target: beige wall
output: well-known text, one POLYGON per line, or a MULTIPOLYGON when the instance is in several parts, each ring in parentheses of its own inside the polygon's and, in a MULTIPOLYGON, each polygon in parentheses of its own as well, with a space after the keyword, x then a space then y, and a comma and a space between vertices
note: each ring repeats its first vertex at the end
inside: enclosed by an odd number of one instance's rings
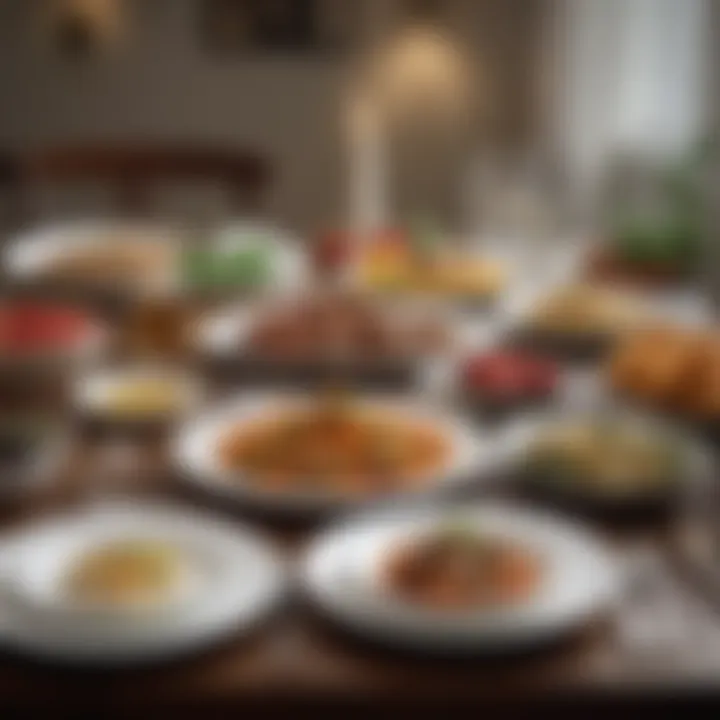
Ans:
MULTIPOLYGON (((4 0, 0 5, 0 147, 29 147, 71 140, 146 137, 188 139, 254 146, 267 152, 275 161, 279 176, 270 204, 272 212, 287 224, 304 232, 337 220, 345 213, 345 158, 342 142, 342 112, 347 70, 342 60, 220 59, 207 56, 195 35, 194 10, 197 4, 191 0, 136 0, 130 3, 134 22, 122 45, 106 57, 98 57, 77 65, 57 58, 49 47, 37 39, 31 12, 34 1, 4 0)), ((487 129, 492 138, 514 142, 532 127, 534 101, 533 80, 542 0, 449 0, 448 14, 489 83, 488 107, 493 108, 487 129)), ((448 152, 427 150, 435 169, 435 187, 451 199, 471 142, 470 137, 453 138, 448 152)), ((417 174, 411 162, 408 171, 396 170, 397 196, 403 196, 417 174)), ((365 0, 382 5, 393 0, 365 0)))

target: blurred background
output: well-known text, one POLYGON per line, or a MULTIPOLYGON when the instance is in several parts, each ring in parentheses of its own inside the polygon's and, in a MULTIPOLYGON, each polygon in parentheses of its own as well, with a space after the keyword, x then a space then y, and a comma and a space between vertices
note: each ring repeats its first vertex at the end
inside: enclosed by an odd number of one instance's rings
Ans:
MULTIPOLYGON (((60 148, 190 147, 251 156, 267 169, 264 202, 267 213, 302 234, 351 222, 384 223, 420 213, 473 229, 504 222, 497 193, 508 184, 562 192, 562 200, 585 217, 596 211, 608 181, 688 156, 709 139, 719 96, 711 78, 713 41, 718 33, 718 4, 708 0, 369 0, 361 3, 350 0, 94 0, 6 0, 0 4, 0 150, 26 156, 60 148)), ((216 212, 208 189, 173 200, 186 213, 216 212)), ((82 190, 83 204, 103 201, 96 183, 82 190)), ((47 192, 33 210, 43 212, 58 199, 47 192)))
MULTIPOLYGON (((539 490, 608 511, 660 510, 658 528, 606 533, 632 577, 612 625, 591 631, 588 656, 563 655, 549 672, 533 660, 498 689, 513 699, 525 676, 536 683, 601 681, 680 682, 697 666, 716 682, 720 666, 720 625, 672 568, 668 539, 675 532, 718 598, 717 448, 720 437, 720 337, 717 332, 720 261, 720 149, 718 145, 720 3, 712 0, 0 0, 0 388, 0 480, 17 478, 4 503, 0 481, 0 526, 64 506, 83 509, 104 498, 131 496, 128 537, 154 522, 135 518, 143 495, 182 499, 188 511, 205 494, 220 510, 256 510, 283 555, 296 559, 315 538, 302 523, 267 522, 276 510, 284 521, 301 519, 315 501, 328 518, 362 501, 412 491, 399 461, 414 430, 413 416, 356 413, 367 387, 399 385, 427 405, 429 433, 417 431, 425 444, 479 451, 467 480, 502 482, 463 488, 469 495, 533 496, 498 476, 540 477, 539 490), (284 404, 288 388, 325 388, 299 416, 319 450, 308 453, 295 416, 256 448, 243 404, 247 389, 281 386, 277 402, 284 404), (562 433, 552 462, 490 435, 544 410, 568 418, 569 442, 562 433), (321 457, 348 425, 350 437, 369 437, 361 470, 321 457), (628 430, 617 420, 624 409, 648 411, 673 429, 628 430), (205 405, 238 392, 238 415, 217 423, 205 405), (699 442, 700 472, 684 457, 686 436, 699 442), (686 527, 706 539, 701 553, 684 538, 686 527), (297 469, 273 467, 298 450, 297 469), (662 656, 665 676, 652 664, 662 656)), ((122 698, 229 697, 260 689, 273 698, 293 677, 300 690, 348 688, 359 695, 418 700, 417 668, 333 642, 292 608, 288 624, 272 624, 270 641, 143 679, 69 682, 0 657, 0 692, 25 702, 54 702, 55 695, 122 698)), ((65 606, 63 601, 39 606, 50 624, 5 622, 31 653, 118 661, 79 595, 65 606), (63 620, 66 608, 87 632, 87 648, 63 620)), ((143 661, 150 645, 169 652, 192 625, 179 613, 154 637, 141 622, 127 639, 109 622, 118 644, 143 661)), ((571 536, 579 554, 567 570, 568 583, 604 606, 609 597, 571 536)), ((482 568, 489 554, 460 528, 460 568, 482 568)), ((252 563, 237 562, 234 549, 226 568, 240 589, 257 586, 252 563)), ((453 454, 444 449, 426 489, 458 473, 453 454)), ((437 642, 431 623, 417 620, 404 639, 437 642)), ((470 670, 460 681, 472 693, 497 689, 470 670)), ((168 535, 181 561, 190 520, 168 535)), ((227 603, 226 634, 234 633, 238 603, 227 603)), ((280 581, 257 606, 264 614, 279 595, 280 581)), ((560 608, 561 622, 586 621, 586 614, 560 608)), ((460 688, 454 667, 437 689, 460 688)), ((356 605, 361 629, 377 584, 372 580, 368 606, 356 605)), ((129 567, 148 550, 130 545, 129 567)), ((65 575, 41 568, 60 589, 65 575)), ((527 431, 543 443, 545 425, 527 431)), ((543 595, 530 585, 529 606, 543 595)))

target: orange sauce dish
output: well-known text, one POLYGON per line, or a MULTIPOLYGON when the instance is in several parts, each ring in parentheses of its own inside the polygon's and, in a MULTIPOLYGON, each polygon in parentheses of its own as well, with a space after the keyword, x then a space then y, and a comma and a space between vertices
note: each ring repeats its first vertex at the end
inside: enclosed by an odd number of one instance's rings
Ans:
POLYGON ((412 604, 439 610, 472 610, 514 605, 528 599, 537 587, 541 576, 541 566, 538 558, 524 548, 508 540, 469 531, 450 529, 440 529, 423 537, 402 542, 390 551, 384 570, 384 581, 392 594, 412 604))
POLYGON ((430 424, 393 411, 379 408, 360 408, 342 401, 329 400, 307 409, 292 409, 231 429, 220 441, 218 450, 222 464, 226 469, 238 472, 262 489, 278 491, 317 491, 359 495, 422 486, 447 465, 450 454, 450 442, 446 434, 430 424))

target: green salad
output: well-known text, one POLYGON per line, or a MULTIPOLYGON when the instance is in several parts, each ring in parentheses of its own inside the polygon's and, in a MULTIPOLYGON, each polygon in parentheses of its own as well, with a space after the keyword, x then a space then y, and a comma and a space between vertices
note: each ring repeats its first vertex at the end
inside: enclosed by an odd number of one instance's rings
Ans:
POLYGON ((244 240, 235 247, 198 247, 186 249, 183 253, 182 270, 185 285, 197 289, 255 289, 263 286, 270 280, 273 264, 273 253, 271 248, 263 245, 261 240, 252 243, 244 240))
POLYGON ((632 193, 617 202, 611 222, 611 233, 615 251, 624 261, 682 272, 691 272, 696 269, 701 259, 704 216, 705 212, 703 194, 704 174, 717 157, 718 147, 715 139, 711 138, 700 143, 684 156, 658 169, 649 183, 654 192, 654 202, 648 206, 632 202, 632 193))

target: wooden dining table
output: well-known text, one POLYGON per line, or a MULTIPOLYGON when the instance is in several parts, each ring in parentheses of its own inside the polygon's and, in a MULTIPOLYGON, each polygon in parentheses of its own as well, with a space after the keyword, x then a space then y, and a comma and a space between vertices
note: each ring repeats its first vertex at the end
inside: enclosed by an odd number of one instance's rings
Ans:
MULTIPOLYGON (((720 697, 720 606, 691 572, 682 537, 696 522, 690 510, 678 508, 674 515, 621 524, 600 518, 590 521, 615 549, 626 580, 622 597, 602 617, 551 644, 527 651, 458 658, 417 655, 358 638, 315 610, 297 589, 291 589, 281 606, 248 636, 229 637, 197 654, 144 665, 113 668, 61 665, 23 656, 8 648, 0 653, 0 709, 5 710, 42 711, 58 716, 87 712, 144 717, 158 711, 205 716, 250 710, 295 712, 300 706, 359 704, 375 713, 399 708, 420 711, 432 705, 506 706, 529 711, 545 705, 572 702, 583 708, 603 703, 689 703, 714 692, 720 697)), ((213 501, 184 484, 173 470, 165 434, 139 434, 131 440, 137 454, 134 470, 108 488, 108 493, 143 498, 162 498, 257 526, 271 539, 290 564, 299 559, 307 542, 330 519, 322 518, 294 522, 213 501)), ((106 481, 101 452, 107 445, 108 433, 74 417, 73 448, 55 481, 44 490, 5 504, 0 513, 0 527, 8 530, 48 514, 99 499, 106 481)), ((501 498, 511 493, 500 477, 495 483, 478 483, 463 490, 464 499, 501 498)), ((212 386, 218 396, 242 392, 242 387, 226 385, 227 379, 212 386)))
MULTIPOLYGON (((720 611, 690 574, 679 540, 690 518, 653 519, 638 526, 596 523, 596 529, 611 543, 627 573, 626 589, 618 605, 592 623, 550 645, 512 654, 459 658, 418 656, 369 642, 338 627, 309 606, 300 593, 291 590, 284 603, 248 637, 231 637, 197 655, 139 667, 105 668, 48 664, 7 651, 0 655, 0 708, 74 711, 103 708, 120 714, 172 707, 184 713, 255 706, 269 711, 301 703, 359 702, 379 709, 398 706, 422 708, 427 702, 504 703, 527 708, 573 697, 576 701, 681 698, 689 699, 720 684, 720 611)), ((322 519, 291 522, 223 506, 185 487, 170 469, 164 443, 156 438, 142 438, 136 447, 141 464, 123 486, 111 488, 122 497, 161 498, 257 525, 269 536, 290 563, 299 558, 308 539, 325 523, 322 519)), ((96 435, 79 431, 73 456, 53 487, 5 508, 0 519, 7 530, 42 516, 98 499, 104 479, 96 435)), ((500 487, 489 489, 467 489, 467 500, 506 496, 500 487)))

